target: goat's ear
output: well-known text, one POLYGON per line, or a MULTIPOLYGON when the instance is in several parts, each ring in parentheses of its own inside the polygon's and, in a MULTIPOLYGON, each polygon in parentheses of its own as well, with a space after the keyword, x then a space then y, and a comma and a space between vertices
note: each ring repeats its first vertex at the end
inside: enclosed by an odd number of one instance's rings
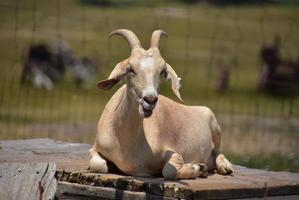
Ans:
POLYGON ((123 61, 117 64, 109 76, 108 79, 101 81, 100 80, 97 84, 97 87, 104 90, 108 90, 112 88, 115 84, 119 82, 122 78, 124 76, 127 74, 128 62, 127 58, 126 60, 123 61))
POLYGON ((180 100, 181 101, 183 102, 182 98, 181 98, 179 90, 181 86, 180 84, 181 78, 178 77, 176 73, 171 66, 167 63, 166 62, 166 67, 167 79, 170 80, 171 80, 172 84, 172 89, 174 93, 180 100))

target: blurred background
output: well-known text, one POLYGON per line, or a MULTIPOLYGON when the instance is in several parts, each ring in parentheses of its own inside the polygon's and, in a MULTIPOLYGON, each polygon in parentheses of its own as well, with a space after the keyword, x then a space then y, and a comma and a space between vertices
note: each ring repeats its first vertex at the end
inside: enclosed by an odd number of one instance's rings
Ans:
MULTIPOLYGON (((138 0, 0 0, 0 140, 48 137, 64 141, 93 143, 96 131, 96 123, 106 103, 119 86, 107 92, 96 90, 96 82, 107 77, 115 65, 120 61, 128 57, 130 51, 126 41, 119 37, 108 40, 107 36, 113 29, 124 28, 130 29, 138 35, 144 47, 148 48, 152 30, 163 29, 169 34, 168 39, 161 40, 161 51, 163 56, 183 79, 181 93, 186 105, 207 105, 214 111, 223 130, 223 149, 227 156, 233 163, 263 169, 299 172, 299 4, 297 0, 206 0, 202 1, 192 0, 138 0)), ((161 88, 161 93, 176 100, 171 91, 169 83, 163 82, 161 88)))

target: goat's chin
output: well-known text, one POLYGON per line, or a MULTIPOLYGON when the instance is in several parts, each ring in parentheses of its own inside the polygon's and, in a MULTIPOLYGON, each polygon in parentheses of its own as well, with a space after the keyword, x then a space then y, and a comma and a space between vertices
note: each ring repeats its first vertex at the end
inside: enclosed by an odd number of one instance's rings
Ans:
POLYGON ((151 110, 144 108, 140 103, 139 108, 139 113, 142 118, 149 118, 152 114, 153 110, 151 110))

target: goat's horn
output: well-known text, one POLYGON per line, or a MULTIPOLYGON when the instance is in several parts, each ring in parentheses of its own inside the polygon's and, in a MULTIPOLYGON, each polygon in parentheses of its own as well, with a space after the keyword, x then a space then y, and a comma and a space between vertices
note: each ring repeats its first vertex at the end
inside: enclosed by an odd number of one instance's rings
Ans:
POLYGON ((152 48, 156 48, 154 47, 158 48, 159 47, 159 43, 161 36, 163 36, 168 37, 167 33, 165 31, 161 30, 157 30, 153 32, 152 35, 151 39, 151 43, 150 47, 152 48))
POLYGON ((114 35, 119 35, 126 39, 131 49, 142 47, 141 46, 140 42, 137 36, 131 31, 127 29, 118 29, 113 31, 109 34, 109 38, 114 35))

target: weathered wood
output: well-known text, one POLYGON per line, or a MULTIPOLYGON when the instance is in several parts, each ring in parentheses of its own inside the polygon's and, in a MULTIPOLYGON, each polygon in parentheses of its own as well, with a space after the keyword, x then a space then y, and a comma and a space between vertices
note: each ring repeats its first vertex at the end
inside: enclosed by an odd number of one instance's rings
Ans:
POLYGON ((178 198, 195 199, 207 198, 212 199, 235 198, 246 198, 285 195, 299 194, 299 174, 283 172, 269 172, 262 170, 249 169, 244 167, 234 166, 236 171, 234 176, 223 176, 216 174, 211 174, 205 179, 184 180, 176 181, 166 181, 161 178, 150 178, 126 176, 110 174, 87 173, 59 171, 56 174, 56 178, 60 181, 65 181, 73 183, 103 187, 109 187, 121 190, 138 191, 153 195, 172 197, 178 198))
POLYGON ((56 191, 57 183, 54 177, 56 171, 56 167, 54 163, 7 163, 5 164, 0 164, 0 199, 7 200, 29 200, 42 200, 54 199, 56 191))
POLYGON ((0 141, 0 174, 0 199, 34 199, 35 189, 39 188, 44 190, 43 194, 45 199, 52 199, 55 194, 57 184, 55 179, 53 179, 56 171, 56 164, 58 169, 63 170, 63 169, 81 171, 87 169, 88 165, 88 150, 91 146, 87 144, 69 143, 64 143, 50 139, 45 138, 41 139, 15 140, 0 141), (36 181, 41 181, 39 186, 36 181), (43 173, 47 170, 48 169, 47 173, 43 173), (51 162, 50 165, 46 163, 51 162))
MULTIPOLYGON (((234 166, 235 170, 234 176, 223 176, 216 174, 211 174, 205 179, 186 180, 176 181, 165 181, 161 178, 149 178, 128 176, 113 174, 107 174, 91 173, 86 170, 88 166, 88 151, 91 146, 87 144, 65 143, 47 139, 33 139, 31 140, 0 141, 0 164, 23 163, 26 167, 28 162, 34 163, 47 162, 55 162, 57 166, 56 178, 58 179, 58 195, 60 199, 67 199, 74 198, 89 199, 101 197, 108 199, 114 198, 113 193, 116 195, 123 194, 128 199, 135 197, 141 199, 146 199, 151 197, 160 198, 175 198, 198 199, 204 198, 217 199, 242 198, 271 197, 280 197, 297 198, 299 194, 299 174, 284 172, 270 172, 262 170, 250 169, 238 166, 234 166), (65 183, 68 182, 73 184, 65 183)), ((18 170, 13 167, 8 167, 12 172, 18 170)), ((7 186, 2 190, 3 185, 0 191, 5 191, 9 188, 7 186)), ((27 179, 23 178, 21 182, 26 183, 27 179)), ((13 191, 20 194, 21 189, 13 191)), ((10 185, 15 185, 11 182, 10 185)))
POLYGON ((70 143, 66 143, 46 138, 41 138, 39 139, 13 140, 0 141, 0 147, 1 145, 0 154, 0 163, 9 163, 14 162, 23 163, 32 162, 36 163, 43 162, 55 162, 57 169, 63 170, 63 169, 79 171, 82 170, 86 170, 88 167, 88 151, 92 146, 88 144, 70 143))
MULTIPOLYGON (((143 192, 134 192, 130 191, 122 190, 106 187, 101 187, 91 186, 73 183, 65 182, 58 182, 58 189, 56 195, 56 200, 91 200, 98 199, 96 200, 102 199, 106 200, 110 199, 143 200, 175 200, 180 198, 153 195, 143 192)), ((276 200, 282 200, 280 199, 288 200, 298 200, 298 195, 281 195, 277 196, 268 196, 263 199, 276 200)), ((250 198, 238 198, 236 199, 251 200, 256 200, 260 198, 255 197, 250 198)), ((193 199, 207 199, 209 198, 199 198, 193 199)), ((221 199, 229 199, 224 197, 221 199)))
POLYGON ((126 199, 139 200, 150 199, 157 200, 155 199, 166 200, 173 200, 177 198, 166 197, 155 195, 148 194, 144 192, 136 192, 124 190, 122 190, 106 187, 99 187, 84 185, 73 183, 63 182, 59 182, 58 184, 58 188, 56 196, 58 200, 64 200, 68 199, 70 200, 97 199, 126 199))

